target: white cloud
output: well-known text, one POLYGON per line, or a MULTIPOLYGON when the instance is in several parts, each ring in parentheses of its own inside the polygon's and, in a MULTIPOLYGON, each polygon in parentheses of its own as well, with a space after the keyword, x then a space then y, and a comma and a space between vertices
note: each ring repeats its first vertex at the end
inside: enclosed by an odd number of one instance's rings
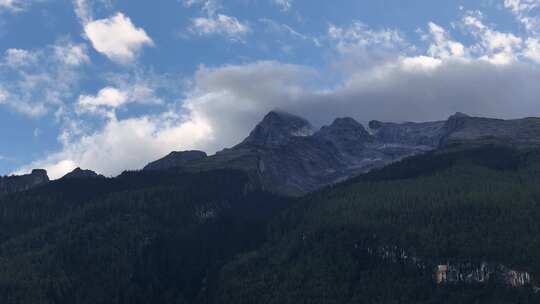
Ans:
POLYGON ((87 54, 87 50, 85 44, 75 44, 69 43, 65 45, 58 45, 54 46, 55 54, 57 57, 62 59, 65 65, 74 66, 78 66, 82 64, 89 63, 90 60, 87 54))
POLYGON ((535 38, 528 38, 526 42, 526 48, 524 51, 524 55, 528 58, 540 64, 540 40, 539 40, 535 38))
POLYGON ((464 24, 479 41, 477 44, 472 47, 472 51, 477 53, 483 59, 495 64, 507 64, 516 61, 522 46, 522 39, 511 33, 505 33, 497 31, 486 25, 481 21, 482 15, 477 13, 478 17, 468 13, 463 19, 464 24))
MULTIPOLYGON (((329 41, 335 44, 336 61, 372 52, 383 53, 382 59, 360 67, 353 64, 336 76, 324 67, 318 70, 302 65, 285 64, 274 61, 259 61, 246 64, 214 67, 201 66, 190 81, 184 98, 176 107, 171 104, 161 113, 119 120, 115 115, 105 116, 104 125, 96 129, 84 129, 79 121, 73 120, 66 127, 60 139, 63 145, 62 150, 19 170, 27 171, 35 167, 43 167, 52 171, 50 176, 59 177, 75 166, 89 168, 108 175, 115 175, 126 169, 137 169, 173 150, 202 149, 211 153, 240 142, 267 112, 276 108, 305 116, 319 126, 339 116, 350 116, 362 121, 373 119, 395 121, 444 119, 455 112, 460 111, 475 115, 508 118, 540 115, 538 104, 540 97, 540 68, 525 57, 536 61, 540 44, 535 38, 522 38, 509 33, 498 32, 476 15, 467 14, 472 17, 461 21, 474 40, 467 45, 454 39, 451 31, 433 23, 428 23, 425 48, 412 45, 399 32, 391 29, 374 30, 361 23, 356 23, 349 27, 330 26, 327 34, 329 41)), ((88 104, 111 111, 132 101, 138 84, 142 95, 154 95, 155 85, 129 77, 112 81, 109 94, 99 92, 94 96, 81 97, 88 104)), ((334 60, 328 66, 333 67, 334 60)))
POLYGON ((4 60, 6 64, 12 67, 32 66, 37 63, 38 58, 37 54, 27 50, 21 49, 6 49, 4 60))
POLYGON ((191 30, 196 33, 200 35, 211 35, 216 34, 223 35, 231 39, 236 40, 240 40, 242 36, 250 32, 250 28, 248 24, 240 22, 239 20, 234 17, 229 16, 222 14, 217 14, 216 16, 200 17, 193 19, 192 22, 191 30))
POLYGON ((88 0, 73 0, 74 10, 76 15, 79 19, 80 21, 83 25, 89 23, 93 18, 92 12, 90 6, 88 2, 88 0))
POLYGON ((92 21, 88 22, 84 27, 85 34, 92 44, 95 49, 112 60, 121 63, 133 61, 140 51, 145 46, 153 46, 153 41, 142 28, 137 28, 128 17, 118 12, 116 15, 109 18, 92 21))
POLYGON ((43 116, 52 108, 58 108, 65 101, 73 97, 73 91, 76 87, 80 78, 79 69, 89 61, 85 46, 81 44, 75 44, 65 39, 59 40, 56 44, 47 46, 41 49, 32 50, 18 49, 8 49, 0 59, 0 82, 4 96, 7 96, 2 104, 16 111, 31 117, 43 116))
POLYGON ((504 0, 505 7, 509 9, 515 16, 518 21, 529 31, 534 32, 540 30, 540 18, 536 15, 531 15, 532 12, 540 7, 540 0, 504 0))
POLYGON ((258 20, 258 21, 265 26, 268 32, 283 35, 287 35, 299 40, 307 41, 320 48, 322 45, 319 38, 305 34, 299 32, 290 26, 286 24, 279 23, 274 20, 267 18, 262 18, 258 20))
POLYGON ((98 171, 110 175, 115 175, 126 169, 137 169, 173 150, 200 149, 213 152, 240 142, 267 112, 276 108, 302 115, 310 119, 317 125, 330 122, 335 117, 350 116, 362 121, 373 119, 396 121, 409 120, 429 120, 444 119, 455 112, 461 111, 475 115, 499 117, 518 117, 540 115, 537 101, 540 96, 540 70, 525 64, 495 65, 483 60, 472 60, 438 59, 426 56, 400 57, 366 70, 358 70, 344 78, 339 84, 324 90, 318 90, 309 84, 319 77, 319 73, 308 67, 274 62, 258 62, 242 65, 231 65, 215 68, 201 67, 194 77, 192 86, 180 109, 167 111, 157 115, 118 120, 114 116, 109 119, 104 127, 96 132, 79 136, 68 136, 62 151, 20 169, 25 172, 36 166, 56 170, 51 175, 56 178, 67 172, 59 170, 60 164, 68 163, 98 171))
POLYGON ((114 119, 109 120, 103 129, 98 132, 81 137, 75 142, 66 143, 63 151, 51 155, 43 160, 35 162, 18 170, 18 173, 26 172, 34 168, 43 168, 47 170, 51 178, 58 178, 77 167, 90 168, 106 175, 115 175, 126 169, 142 168, 148 160, 163 156, 173 150, 191 149, 196 148, 203 144, 209 137, 210 130, 204 121, 200 121, 195 117, 182 118, 170 113, 164 113, 157 116, 146 116, 118 121, 114 119))
POLYGON ((367 25, 361 22, 354 22, 350 27, 344 28, 331 24, 328 29, 328 36, 333 40, 338 42, 337 50, 346 51, 359 47, 363 47, 375 45, 384 47, 391 48, 405 44, 405 41, 398 31, 389 29, 375 30, 370 29, 367 25))
POLYGON ((454 57, 461 58, 465 56, 465 48, 463 44, 459 42, 452 40, 449 36, 446 30, 442 27, 430 21, 428 24, 430 34, 434 42, 429 46, 428 53, 431 56, 435 58, 445 59, 447 58, 454 57))
POLYGON ((78 106, 81 112, 88 112, 93 113, 101 111, 106 111, 113 110, 127 102, 128 98, 128 94, 115 88, 110 87, 106 87, 101 89, 96 96, 86 95, 81 95, 78 100, 78 106))
POLYGON ((184 6, 189 7, 196 6, 201 6, 201 9, 207 14, 211 16, 215 15, 216 12, 220 9, 221 9, 221 5, 219 0, 183 0, 183 2, 184 6))

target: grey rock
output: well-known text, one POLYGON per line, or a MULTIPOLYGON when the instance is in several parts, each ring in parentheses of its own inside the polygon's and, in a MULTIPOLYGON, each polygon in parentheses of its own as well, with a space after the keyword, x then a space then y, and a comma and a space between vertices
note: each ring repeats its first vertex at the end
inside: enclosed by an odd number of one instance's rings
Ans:
MULTIPOLYGON (((450 117, 447 121, 391 123, 373 121, 369 123, 370 132, 352 118, 338 118, 332 124, 314 132, 310 123, 303 118, 286 113, 274 111, 266 115, 244 141, 230 149, 226 149, 208 157, 201 152, 193 159, 184 159, 173 154, 157 162, 160 168, 169 168, 173 166, 181 166, 186 170, 196 171, 229 168, 242 170, 248 173, 260 186, 266 190, 286 195, 302 195, 405 158, 436 149, 446 149, 451 146, 462 145, 466 146, 489 143, 508 144, 518 148, 540 144, 540 118, 529 118, 518 120, 503 120, 471 117, 462 113, 458 113, 450 117)), ((157 166, 153 162, 145 170, 157 166)))
POLYGON ((207 154, 201 151, 184 151, 182 152, 172 152, 168 155, 163 158, 149 164, 145 166, 143 170, 150 171, 162 171, 177 167, 180 167, 188 163, 206 158, 207 154))
POLYGON ((444 129, 444 135, 441 140, 441 146, 460 145, 473 145, 492 144, 507 145, 519 148, 535 146, 540 145, 540 118, 529 118, 509 120, 475 117, 467 116, 460 113, 451 116, 445 124, 444 129))
POLYGON ((12 176, 0 177, 0 195, 4 195, 17 192, 26 191, 49 182, 49 178, 46 170, 38 169, 34 169, 30 174, 17 176, 12 176))
POLYGON ((102 175, 100 175, 90 170, 84 170, 80 168, 76 168, 71 172, 62 177, 62 179, 83 179, 102 178, 106 178, 102 175))
POLYGON ((265 147, 286 144, 291 138, 298 137, 310 136, 314 133, 311 124, 306 120, 300 117, 288 113, 277 111, 272 111, 266 115, 262 121, 255 128, 250 134, 239 146, 246 145, 265 147))

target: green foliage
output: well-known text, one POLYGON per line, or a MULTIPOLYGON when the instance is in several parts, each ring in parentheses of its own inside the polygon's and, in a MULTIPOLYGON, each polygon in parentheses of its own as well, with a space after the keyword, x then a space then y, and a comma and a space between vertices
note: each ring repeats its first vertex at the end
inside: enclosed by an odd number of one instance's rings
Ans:
POLYGON ((528 271, 536 278, 540 278, 540 178, 538 151, 515 151, 504 148, 486 147, 479 149, 430 154, 409 159, 306 197, 275 220, 270 227, 271 241, 258 251, 242 257, 226 266, 222 273, 220 296, 224 303, 538 303, 540 297, 532 292, 532 288, 508 289, 492 284, 487 286, 459 286, 439 288, 433 283, 431 265, 448 262, 500 263, 521 271, 528 271), (421 260, 428 267, 424 269, 405 261, 391 261, 367 252, 383 246, 394 246, 421 260))
POLYGON ((7 197, 0 201, 3 241, 0 245, 0 303, 188 303, 210 301, 216 274, 223 264, 233 258, 237 253, 255 248, 265 240, 265 219, 285 204, 286 200, 257 191, 249 191, 249 181, 243 173, 226 170, 197 174, 132 172, 114 180, 102 181, 61 181, 33 192, 7 197))
POLYGON ((422 304, 457 303, 540 303, 539 296, 529 287, 517 289, 503 288, 497 284, 437 286, 433 282, 431 265, 448 262, 499 263, 518 270, 530 272, 535 279, 540 279, 540 158, 538 150, 518 151, 507 148, 484 147, 430 153, 411 158, 296 200, 283 198, 257 190, 257 184, 241 171, 223 170, 203 173, 161 172, 128 172, 115 179, 64 180, 51 183, 37 189, 0 198, 0 304, 85 304, 218 303, 223 304, 286 303, 418 303, 422 304), (377 250, 386 247, 397 248, 422 261, 418 265, 406 260, 384 258, 377 250))

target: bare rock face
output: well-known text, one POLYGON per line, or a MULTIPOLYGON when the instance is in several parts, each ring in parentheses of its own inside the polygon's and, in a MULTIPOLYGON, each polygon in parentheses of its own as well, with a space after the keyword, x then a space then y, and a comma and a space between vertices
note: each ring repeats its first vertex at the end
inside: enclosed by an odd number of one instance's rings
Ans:
POLYGON ((300 117, 288 113, 276 111, 272 111, 266 115, 262 121, 255 128, 250 134, 240 145, 248 145, 264 147, 277 146, 287 143, 291 138, 298 137, 310 136, 314 133, 311 124, 306 120, 300 117))
POLYGON ((185 151, 181 152, 172 152, 168 155, 163 158, 151 163, 146 166, 143 170, 150 171, 161 171, 166 170, 177 167, 180 167, 188 163, 206 158, 207 154, 201 151, 185 151))
POLYGON ((102 178, 106 178, 102 175, 99 175, 93 171, 89 170, 84 170, 80 168, 76 168, 71 172, 65 175, 62 179, 83 179, 102 178))
POLYGON ((49 178, 47 174, 46 170, 38 169, 34 169, 31 173, 26 175, 14 176, 0 177, 0 195, 4 195, 17 192, 26 191, 49 182, 49 178))
POLYGON ((509 145, 515 147, 528 147, 540 145, 540 118, 530 118, 507 120, 487 118, 473 117, 468 116, 458 112, 457 114, 449 118, 444 127, 444 136, 441 140, 441 145, 446 146, 460 144, 478 145, 487 144, 509 145))
POLYGON ((391 123, 376 121, 369 122, 369 132, 359 123, 352 118, 338 118, 331 124, 315 132, 311 124, 303 118, 287 113, 274 111, 267 114, 244 141, 232 148, 223 150, 209 157, 199 151, 176 152, 147 166, 144 170, 163 170, 174 167, 182 167, 187 170, 199 171, 226 168, 238 169, 247 172, 266 190, 286 195, 301 195, 386 165, 404 158, 437 149, 444 149, 450 146, 461 145, 469 146, 493 143, 500 144, 507 144, 517 147, 540 145, 540 118, 529 118, 518 120, 504 120, 473 117, 458 113, 450 117, 447 121, 391 123))

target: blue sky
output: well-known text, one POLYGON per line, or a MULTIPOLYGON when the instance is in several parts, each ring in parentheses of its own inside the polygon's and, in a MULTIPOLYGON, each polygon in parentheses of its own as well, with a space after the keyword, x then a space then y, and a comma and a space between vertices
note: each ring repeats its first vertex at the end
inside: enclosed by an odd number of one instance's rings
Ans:
POLYGON ((540 0, 410 1, 387 0, 369 1, 345 0, 334 1, 300 0, 169 0, 147 1, 108 0, 0 0, 0 137, 0 174, 23 173, 38 167, 47 169, 51 177, 57 178, 78 166, 113 176, 127 169, 136 169, 172 150, 199 149, 212 153, 240 141, 268 110, 281 109, 305 116, 318 127, 338 116, 351 116, 363 122, 373 119, 400 121, 443 119, 457 110, 476 115, 508 118, 540 115, 540 0))

